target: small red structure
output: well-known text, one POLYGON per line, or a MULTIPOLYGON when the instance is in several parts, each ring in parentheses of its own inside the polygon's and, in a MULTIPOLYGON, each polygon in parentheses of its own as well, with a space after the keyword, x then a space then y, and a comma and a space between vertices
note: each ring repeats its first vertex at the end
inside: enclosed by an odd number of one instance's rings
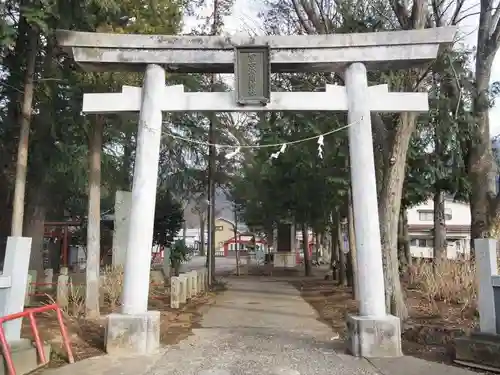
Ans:
MULTIPOLYGON (((224 243, 223 247, 224 257, 227 257, 231 253, 236 254, 236 249, 239 249, 241 255, 247 253, 247 247, 251 242, 251 236, 244 236, 240 235, 237 239, 231 238, 224 243)), ((257 249, 262 248, 266 249, 267 245, 265 240, 255 238, 255 245, 257 249)))
MULTIPOLYGON (((301 264, 303 260, 303 252, 301 248, 297 250, 296 255, 296 260, 297 264, 301 264)), ((308 245, 308 250, 309 258, 311 261, 315 243, 313 242, 315 241, 311 241, 308 245)))
POLYGON ((48 238, 54 241, 60 241, 61 251, 61 266, 68 266, 68 256, 69 244, 71 236, 71 232, 68 227, 79 227, 83 224, 81 222, 69 221, 61 221, 59 222, 45 222, 44 227, 44 238, 48 238))

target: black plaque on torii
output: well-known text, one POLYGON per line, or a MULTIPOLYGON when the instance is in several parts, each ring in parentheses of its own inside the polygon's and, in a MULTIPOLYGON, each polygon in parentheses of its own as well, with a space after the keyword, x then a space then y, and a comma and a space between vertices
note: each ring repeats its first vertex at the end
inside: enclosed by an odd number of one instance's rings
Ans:
POLYGON ((271 73, 270 54, 270 49, 269 45, 240 45, 235 48, 235 85, 236 101, 240 106, 253 105, 266 106, 270 101, 270 77, 271 73))

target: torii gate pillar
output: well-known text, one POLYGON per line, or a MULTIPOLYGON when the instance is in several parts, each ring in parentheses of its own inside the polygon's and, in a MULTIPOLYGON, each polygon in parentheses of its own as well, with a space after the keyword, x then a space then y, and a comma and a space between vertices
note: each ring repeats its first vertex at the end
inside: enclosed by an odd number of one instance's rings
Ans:
POLYGON ((159 348, 160 311, 148 311, 148 300, 150 277, 151 257, 158 174, 158 170, 162 125, 162 101, 165 89, 165 70, 159 65, 151 64, 146 67, 142 90, 132 191, 132 195, 128 238, 124 269, 124 281, 122 299, 122 314, 109 314, 106 332, 106 351, 110 353, 131 349, 135 352, 144 353, 156 352, 159 348))

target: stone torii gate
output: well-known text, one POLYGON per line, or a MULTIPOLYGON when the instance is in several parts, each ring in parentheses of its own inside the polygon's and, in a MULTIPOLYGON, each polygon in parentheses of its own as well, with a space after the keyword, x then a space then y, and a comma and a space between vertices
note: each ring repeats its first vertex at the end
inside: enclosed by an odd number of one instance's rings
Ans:
POLYGON ((440 45, 452 43, 456 28, 435 28, 423 30, 355 34, 243 37, 132 35, 58 31, 58 43, 68 51, 82 68, 89 71, 146 71, 142 88, 123 87, 122 93, 84 94, 83 112, 91 113, 140 112, 132 195, 130 226, 126 258, 122 314, 111 314, 108 319, 107 334, 107 350, 126 349, 141 353, 155 351, 159 346, 159 313, 147 310, 150 262, 162 121, 162 112, 192 111, 348 111, 348 122, 354 124, 348 129, 351 166, 351 177, 357 250, 357 259, 360 308, 359 315, 348 317, 349 338, 347 347, 354 355, 369 357, 401 356, 401 334, 399 318, 386 314, 384 284, 370 112, 420 112, 428 110, 427 93, 390 93, 386 85, 368 87, 366 70, 407 68, 436 59, 440 45), (271 72, 344 72, 345 87, 327 85, 325 92, 270 92, 269 77, 271 72), (187 93, 182 86, 165 87, 165 71, 188 73, 236 73, 236 92, 187 93))

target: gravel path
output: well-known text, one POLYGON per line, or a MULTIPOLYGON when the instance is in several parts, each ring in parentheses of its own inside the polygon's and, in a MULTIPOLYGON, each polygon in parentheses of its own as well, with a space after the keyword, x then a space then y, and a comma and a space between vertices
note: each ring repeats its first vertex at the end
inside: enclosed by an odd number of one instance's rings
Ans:
POLYGON ((422 375, 472 375, 476 373, 459 368, 425 361, 411 357, 367 361, 343 354, 343 344, 337 340, 338 335, 327 326, 319 321, 313 308, 302 299, 299 292, 288 283, 267 278, 248 277, 234 278, 228 278, 228 290, 218 297, 216 303, 205 312, 200 328, 193 331, 193 335, 176 345, 170 346, 161 354, 153 356, 121 359, 104 357, 88 360, 56 370, 50 375, 142 375, 338 375, 422 375))

